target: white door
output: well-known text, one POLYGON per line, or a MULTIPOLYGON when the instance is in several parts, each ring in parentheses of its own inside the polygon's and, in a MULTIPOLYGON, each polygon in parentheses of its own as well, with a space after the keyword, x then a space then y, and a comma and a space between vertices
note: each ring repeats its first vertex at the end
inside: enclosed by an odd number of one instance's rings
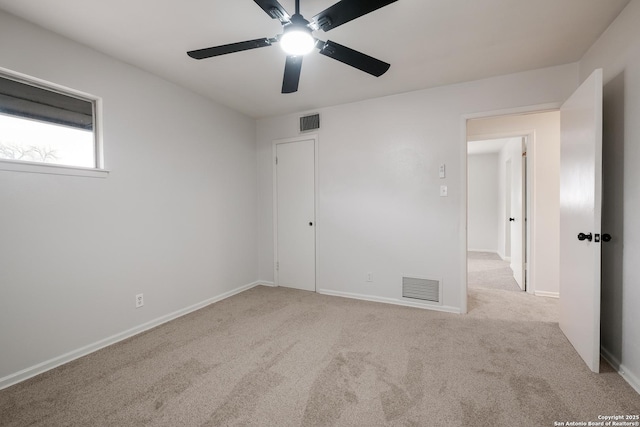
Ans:
POLYGON ((511 226, 510 234, 511 238, 511 267, 515 279, 521 290, 525 289, 524 259, 525 255, 525 241, 524 237, 525 233, 524 185, 525 185, 523 162, 523 142, 519 137, 516 141, 510 142, 511 166, 511 215, 509 219, 511 226))
POLYGON ((292 142, 276 144, 276 285, 306 290, 315 291, 315 140, 305 140, 292 142))
POLYGON ((512 162, 509 158, 505 163, 505 232, 505 256, 510 262, 511 258, 511 227, 512 229, 510 218, 512 218, 511 211, 511 172, 512 168, 511 166, 512 162))
POLYGON ((599 372, 600 347, 600 330, 601 206, 602 156, 602 70, 595 71, 561 107, 560 235, 560 328, 592 371, 599 372))

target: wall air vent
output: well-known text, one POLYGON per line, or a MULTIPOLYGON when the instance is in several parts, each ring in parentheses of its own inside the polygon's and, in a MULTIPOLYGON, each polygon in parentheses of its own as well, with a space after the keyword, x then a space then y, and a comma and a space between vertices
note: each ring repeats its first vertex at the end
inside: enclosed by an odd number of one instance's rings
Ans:
POLYGON ((306 116, 300 117, 300 132, 305 132, 315 130, 320 128, 320 121, 319 114, 314 114, 306 116))
POLYGON ((440 303, 441 289, 439 280, 433 280, 411 277, 402 277, 402 297, 407 298, 415 299, 432 302, 440 303))

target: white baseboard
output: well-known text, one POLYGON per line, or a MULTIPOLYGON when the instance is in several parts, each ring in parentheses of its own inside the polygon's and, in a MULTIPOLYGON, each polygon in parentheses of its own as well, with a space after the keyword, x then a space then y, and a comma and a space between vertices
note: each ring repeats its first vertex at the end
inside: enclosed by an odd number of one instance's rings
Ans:
POLYGON ((511 261, 511 257, 509 256, 507 256, 502 253, 498 251, 497 253, 500 258, 504 261, 508 261, 509 262, 511 261))
POLYGON ((187 307, 132 328, 85 346, 22 370, 4 377, 0 379, 0 390, 23 381, 57 367, 116 343, 175 319, 237 294, 245 291, 259 285, 274 286, 268 282, 257 281, 237 288, 222 294, 187 307))
POLYGON ((555 292, 539 291, 535 291, 534 294, 536 296, 552 298, 559 298, 559 292, 555 292))
POLYGON ((636 392, 640 394, 640 379, 629 371, 624 365, 619 362, 617 358, 610 353, 606 348, 602 347, 600 349, 601 355, 622 377, 636 392))
POLYGON ((257 284, 260 285, 270 287, 277 287, 277 286, 274 282, 268 281, 258 281, 257 284))
POLYGON ((318 289, 317 293, 328 295, 368 301, 384 303, 416 308, 459 314, 462 313, 460 309, 456 307, 437 305, 433 305, 425 303, 414 302, 395 298, 389 298, 360 294, 343 292, 324 289, 318 289))
POLYGON ((498 255, 500 254, 494 249, 474 249, 468 248, 467 251, 470 252, 481 252, 494 253, 498 255))

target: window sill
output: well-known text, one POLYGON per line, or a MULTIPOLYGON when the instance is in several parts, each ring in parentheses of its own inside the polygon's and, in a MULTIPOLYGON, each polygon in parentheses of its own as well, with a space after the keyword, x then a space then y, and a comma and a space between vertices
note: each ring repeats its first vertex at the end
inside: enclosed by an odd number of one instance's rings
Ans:
POLYGON ((107 178, 109 174, 108 170, 102 169, 78 167, 50 164, 5 160, 0 160, 0 171, 6 171, 32 173, 74 176, 94 178, 107 178))

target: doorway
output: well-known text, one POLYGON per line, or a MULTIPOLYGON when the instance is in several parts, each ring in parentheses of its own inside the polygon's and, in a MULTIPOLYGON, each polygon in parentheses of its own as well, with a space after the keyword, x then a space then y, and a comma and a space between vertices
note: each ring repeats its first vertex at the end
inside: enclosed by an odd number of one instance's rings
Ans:
POLYGON ((273 145, 274 167, 274 275, 275 285, 311 291, 316 291, 316 185, 317 137, 307 137, 305 138, 275 141, 273 145))
MULTIPOLYGON (((525 137, 524 145, 518 155, 503 156, 496 168, 501 168, 501 174, 507 176, 506 170, 513 170, 515 164, 521 165, 522 178, 526 185, 521 202, 526 215, 522 216, 517 227, 525 227, 525 238, 522 242, 523 267, 525 272, 523 276, 526 292, 538 296, 559 298, 559 197, 560 155, 560 115, 555 106, 546 106, 537 111, 526 111, 509 114, 479 116, 467 118, 465 122, 467 141, 481 141, 517 138, 521 141, 525 137), (507 163, 510 157, 511 163, 507 163)), ((508 260, 510 267, 514 262, 514 251, 509 234, 514 232, 517 219, 511 212, 514 199, 507 207, 507 187, 517 184, 504 178, 500 192, 504 204, 495 216, 499 216, 498 242, 492 251, 499 253, 501 259, 508 260)), ((467 249, 475 249, 469 235, 471 218, 468 213, 468 222, 467 249)), ((515 194, 510 190, 509 195, 515 194)))
MULTIPOLYGON (((508 125, 523 128, 519 118, 550 114, 552 120, 544 127, 555 130, 545 138, 540 137, 538 128, 534 128, 529 148, 535 161, 529 163, 527 173, 531 189, 530 206, 528 251, 529 271, 535 272, 527 290, 537 295, 559 297, 561 278, 563 296, 559 302, 559 327, 590 369, 599 372, 600 348, 601 249, 599 245, 602 241, 601 226, 602 142, 603 91, 602 69, 596 69, 566 101, 548 113, 531 114, 532 108, 521 110, 512 115, 484 118, 489 115, 477 115, 473 118, 465 116, 466 144, 470 140, 470 136, 502 120, 512 121, 508 125), (538 288, 547 281, 537 279, 538 274, 547 274, 553 291, 543 291, 538 288), (541 167, 540 162, 555 162, 549 167, 541 167), (547 222, 546 227, 535 230, 541 222, 547 222), (548 147, 543 151, 545 139, 548 147), (549 141, 554 141, 555 145, 549 146, 549 141), (479 122, 481 126, 474 126, 474 122, 479 122), (562 150, 562 165, 559 159, 562 150), (537 261, 545 256, 544 262, 537 261)), ((462 296, 464 313, 467 308, 468 284, 462 296)), ((464 260, 468 261, 468 252, 464 251, 464 260)))
POLYGON ((467 147, 467 250, 468 286, 517 291, 526 291, 527 275, 527 215, 526 143, 528 135, 488 140, 469 140, 467 147))

